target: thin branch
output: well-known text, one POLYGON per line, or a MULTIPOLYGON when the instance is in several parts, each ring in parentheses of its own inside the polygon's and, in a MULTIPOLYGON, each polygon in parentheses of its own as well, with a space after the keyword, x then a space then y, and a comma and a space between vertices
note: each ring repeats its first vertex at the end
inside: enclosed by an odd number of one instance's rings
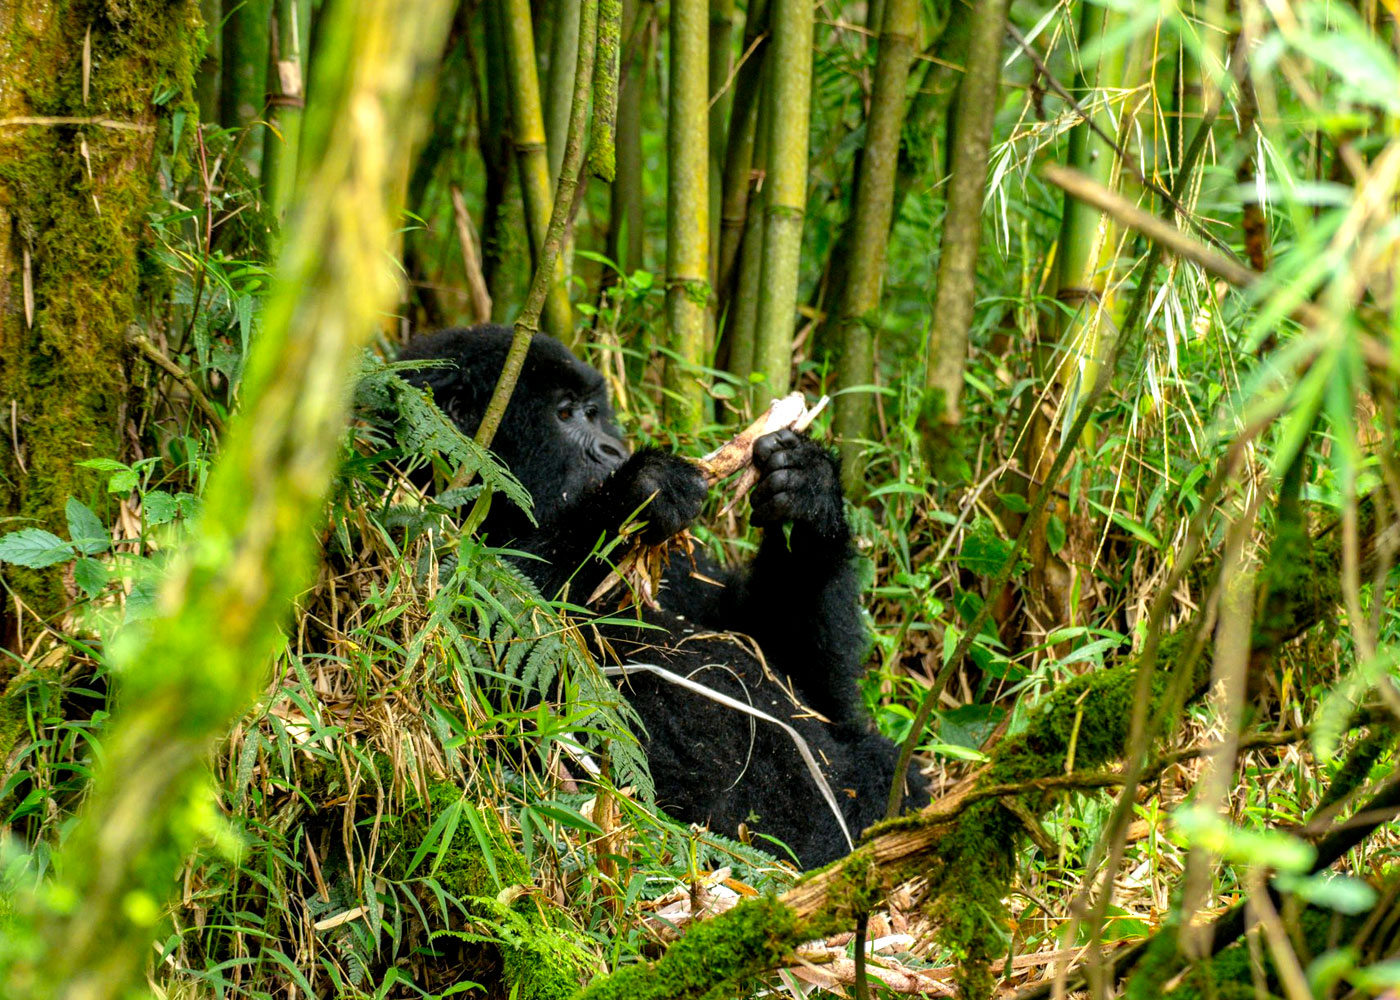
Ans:
POLYGON ((140 123, 121 121, 103 117, 73 116, 13 116, 0 119, 0 127, 83 125, 91 125, 105 128, 142 133, 150 133, 154 131, 154 126, 140 123))
POLYGON ((133 327, 127 330, 127 341, 151 362, 171 376, 187 393, 194 403, 208 419, 218 433, 222 433, 224 428, 223 420, 217 409, 189 374, 161 352, 150 339, 133 327))

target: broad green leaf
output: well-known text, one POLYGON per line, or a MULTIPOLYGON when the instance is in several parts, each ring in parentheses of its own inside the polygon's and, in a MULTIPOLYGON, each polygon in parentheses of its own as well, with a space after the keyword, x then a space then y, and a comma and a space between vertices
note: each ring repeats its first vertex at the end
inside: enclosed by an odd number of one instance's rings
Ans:
POLYGON ((164 491, 154 490, 143 495, 142 502, 142 511, 147 525, 158 525, 170 522, 180 513, 176 498, 164 491))
POLYGON ((76 499, 69 497, 65 509, 69 535, 75 549, 87 555, 92 555, 108 550, 111 544, 109 532, 94 512, 76 499))
POLYGON ((74 555, 73 548, 69 543, 48 531, 36 528, 28 528, 0 537, 0 561, 30 568, 43 568, 71 559, 74 555))
POLYGON ((94 597, 101 591, 108 581, 108 571, 104 564, 95 559, 84 557, 77 560, 74 570, 74 577, 76 585, 90 598, 94 597))

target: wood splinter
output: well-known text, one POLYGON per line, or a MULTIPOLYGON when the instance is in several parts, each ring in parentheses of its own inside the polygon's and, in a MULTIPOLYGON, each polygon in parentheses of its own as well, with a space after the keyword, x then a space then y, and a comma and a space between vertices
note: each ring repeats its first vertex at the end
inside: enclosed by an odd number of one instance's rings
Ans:
MULTIPOLYGON (((806 431, 829 402, 829 397, 823 396, 809 409, 802 392, 794 392, 772 402, 762 415, 717 449, 694 461, 704 475, 708 486, 712 487, 742 470, 721 513, 728 513, 757 483, 758 473, 753 464, 753 448, 759 438, 787 428, 799 433, 806 431)), ((688 552, 692 549, 689 532, 681 532, 677 537, 652 545, 635 543, 590 596, 587 603, 591 604, 605 597, 625 581, 628 585, 628 593, 639 597, 648 607, 658 608, 655 593, 673 544, 680 544, 688 552)))

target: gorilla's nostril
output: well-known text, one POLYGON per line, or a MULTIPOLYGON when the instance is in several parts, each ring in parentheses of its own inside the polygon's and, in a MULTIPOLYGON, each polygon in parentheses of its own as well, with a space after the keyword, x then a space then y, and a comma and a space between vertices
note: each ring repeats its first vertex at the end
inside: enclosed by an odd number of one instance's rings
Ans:
POLYGON ((607 438, 602 438, 597 443, 597 449, 600 455, 607 461, 620 462, 627 458, 626 448, 618 440, 607 438))

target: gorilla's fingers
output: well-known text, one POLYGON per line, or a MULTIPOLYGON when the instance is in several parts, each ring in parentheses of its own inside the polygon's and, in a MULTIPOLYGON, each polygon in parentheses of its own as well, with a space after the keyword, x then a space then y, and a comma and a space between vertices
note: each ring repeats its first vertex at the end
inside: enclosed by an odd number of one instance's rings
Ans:
POLYGON ((779 455, 781 455, 783 450, 797 447, 803 439, 795 432, 790 429, 782 429, 760 437, 754 444, 753 453, 755 463, 761 466, 766 464, 779 455))

